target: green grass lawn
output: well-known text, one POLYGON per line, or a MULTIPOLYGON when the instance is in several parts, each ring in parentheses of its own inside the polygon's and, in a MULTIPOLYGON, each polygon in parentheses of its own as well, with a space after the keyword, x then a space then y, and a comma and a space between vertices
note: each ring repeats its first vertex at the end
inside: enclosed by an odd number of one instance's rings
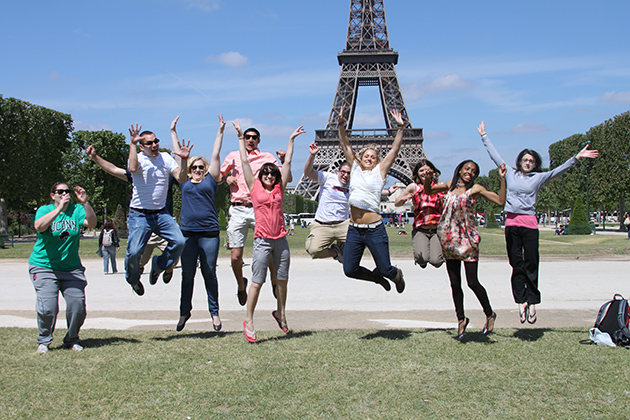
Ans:
MULTIPOLYGON (((630 255, 630 243, 625 235, 570 235, 556 236, 552 231, 540 230, 540 255, 561 255, 630 255)), ((490 229, 480 228, 482 238, 480 249, 481 255, 506 255, 503 229, 490 229)), ((405 230, 408 235, 398 235, 399 230, 392 228, 387 228, 390 244, 390 253, 397 258, 412 258, 412 248, 411 229, 408 225, 405 230)), ((304 246, 309 230, 297 227, 295 231, 295 236, 287 236, 292 256, 307 256, 304 246)), ((32 250, 32 243, 20 243, 11 248, 0 249, 0 258, 28 258, 32 250)), ((81 240, 80 254, 81 258, 95 258, 98 244, 97 238, 85 238, 81 240)), ((253 231, 251 231, 245 249, 245 255, 251 255, 253 239, 253 231)), ((229 257, 229 251, 224 247, 220 247, 219 257, 229 257)), ((121 251, 123 255, 126 242, 124 238, 121 242, 121 251)), ((226 238, 225 232, 221 232, 221 239, 224 244, 226 238)))
POLYGON ((627 368, 628 351, 622 348, 607 348, 579 344, 587 335, 587 331, 570 329, 500 329, 489 337, 470 332, 461 343, 454 340, 454 330, 350 330, 300 331, 287 335, 277 332, 259 332, 259 344, 247 343, 240 332, 236 333, 84 330, 81 335, 86 349, 79 353, 53 346, 47 355, 35 354, 34 329, 0 328, 1 375, 0 418, 185 419, 435 419, 458 418, 542 419, 627 418, 630 372, 627 368))

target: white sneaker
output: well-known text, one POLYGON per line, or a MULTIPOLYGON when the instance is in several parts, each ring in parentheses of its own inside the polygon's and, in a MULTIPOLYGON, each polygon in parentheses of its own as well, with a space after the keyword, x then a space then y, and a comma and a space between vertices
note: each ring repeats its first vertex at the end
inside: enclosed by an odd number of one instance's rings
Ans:
POLYGON ((48 346, 43 344, 39 344, 38 348, 37 349, 37 353, 40 354, 44 354, 49 352, 49 348, 48 346))
POLYGON ((79 352, 83 350, 84 348, 84 347, 78 344, 74 344, 73 346, 72 344, 71 350, 79 352))

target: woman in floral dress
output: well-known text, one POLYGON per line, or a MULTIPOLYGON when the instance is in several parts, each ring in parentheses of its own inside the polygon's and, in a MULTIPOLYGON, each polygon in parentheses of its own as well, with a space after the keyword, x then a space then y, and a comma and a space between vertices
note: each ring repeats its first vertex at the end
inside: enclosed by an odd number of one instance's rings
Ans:
POLYGON ((506 170, 504 164, 499 168, 501 179, 501 188, 499 194, 489 191, 481 185, 473 184, 479 173, 479 166, 473 160, 466 160, 458 165, 451 180, 437 185, 431 185, 432 174, 426 173, 424 189, 426 194, 434 194, 447 191, 444 197, 444 210, 437 229, 437 234, 440 240, 449 276, 455 308, 458 320, 458 340, 462 339, 469 322, 464 313, 463 291, 461 285, 461 261, 464 261, 464 267, 468 286, 472 289, 482 306, 486 317, 483 333, 488 334, 493 331, 496 318, 496 314, 492 309, 485 289, 478 280, 478 261, 480 236, 476 226, 473 208, 475 202, 480 196, 501 206, 505 205, 506 189, 505 176, 506 170))

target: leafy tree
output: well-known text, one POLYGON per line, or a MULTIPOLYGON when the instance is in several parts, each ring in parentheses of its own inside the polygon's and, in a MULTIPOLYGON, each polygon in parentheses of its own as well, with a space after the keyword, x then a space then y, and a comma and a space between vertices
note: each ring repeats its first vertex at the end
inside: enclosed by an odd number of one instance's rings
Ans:
MULTIPOLYGON (((491 228, 498 228, 500 227, 496 220, 495 215, 501 213, 503 207, 484 199, 480 199, 475 202, 474 211, 477 213, 484 213, 486 220, 486 227, 491 228)), ((498 194, 500 190, 501 181, 498 167, 489 171, 488 176, 479 177, 475 180, 475 184, 480 184, 490 191, 496 192, 498 194)))
POLYGON ((9 210, 29 211, 50 200, 50 190, 53 183, 62 180, 63 153, 69 148, 70 143, 68 139, 72 130, 72 119, 70 115, 39 106, 14 98, 3 98, 0 94, 0 147, 3 152, 0 158, 0 197, 5 198, 9 210))
POLYGON ((126 232, 127 230, 127 226, 126 221, 125 212, 123 209, 122 205, 118 204, 116 210, 113 220, 114 225, 116 229, 120 232, 126 232))
POLYGON ((583 201, 581 197, 578 197, 575 202, 571 216, 569 224, 569 234, 573 235, 584 234, 591 234, 591 227, 588 221, 583 201))
POLYGON ((86 154, 86 150, 89 145, 94 146, 97 154, 106 160, 121 168, 126 168, 129 148, 124 135, 105 130, 100 131, 76 131, 72 137, 71 146, 64 155, 65 163, 63 169, 64 178, 72 185, 79 185, 85 188, 89 199, 92 206, 98 214, 102 214, 102 218, 106 219, 108 214, 113 215, 119 204, 127 209, 131 188, 131 184, 108 174, 95 164, 86 154))

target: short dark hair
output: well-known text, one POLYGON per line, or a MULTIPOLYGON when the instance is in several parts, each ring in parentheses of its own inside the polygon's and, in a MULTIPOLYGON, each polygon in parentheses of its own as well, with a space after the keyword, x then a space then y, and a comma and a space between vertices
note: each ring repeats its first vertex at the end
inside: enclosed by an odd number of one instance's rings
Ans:
POLYGON ((430 167, 434 173, 434 177, 433 178, 435 182, 439 182, 439 177, 441 173, 434 165, 434 164, 427 159, 420 159, 413 169, 412 174, 412 178, 415 183, 420 185, 421 181, 418 175, 418 172, 420 168, 426 165, 430 167))
POLYGON ((274 186, 282 180, 282 177, 280 169, 273 163, 265 163, 260 169, 258 173, 258 178, 262 184, 262 178, 263 174, 265 174, 269 173, 275 176, 275 181, 274 186))
POLYGON ((523 157, 527 154, 529 154, 534 157, 535 161, 534 169, 532 169, 532 172, 543 172, 541 167, 542 163, 542 159, 540 155, 536 151, 529 149, 524 149, 518 154, 516 161, 516 168, 518 172, 523 172, 521 162, 523 157))
POLYGON ((146 135, 151 134, 155 135, 152 131, 146 130, 140 133, 141 138, 142 137, 146 135))
POLYGON ((471 189, 474 184, 475 179, 478 177, 480 170, 479 165, 474 161, 469 159, 464 161, 459 164, 455 170, 449 191, 453 191, 457 186, 459 182, 460 178, 460 171, 467 163, 471 163, 475 165, 477 169, 475 176, 471 178, 469 182, 464 184, 466 190, 471 189))
POLYGON ((66 182, 59 181, 59 182, 54 183, 51 189, 51 194, 54 194, 56 190, 59 185, 63 184, 67 185, 70 189, 72 189, 68 183, 66 182))
POLYGON ((243 131, 243 135, 244 134, 248 132, 255 132, 260 139, 260 132, 255 128, 251 127, 243 131))

